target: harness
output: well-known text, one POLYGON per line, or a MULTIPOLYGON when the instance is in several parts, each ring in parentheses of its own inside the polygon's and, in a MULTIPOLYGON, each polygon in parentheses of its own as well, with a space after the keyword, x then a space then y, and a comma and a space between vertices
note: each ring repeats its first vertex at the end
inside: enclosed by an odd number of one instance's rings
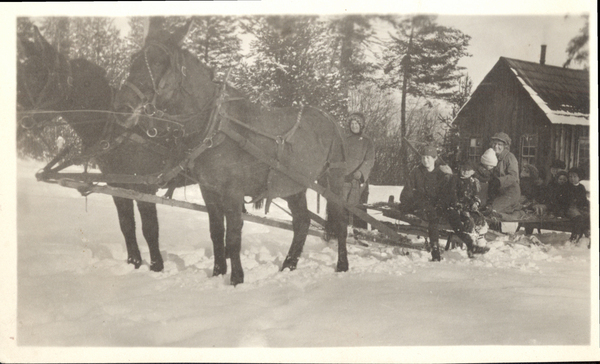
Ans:
POLYGON ((122 85, 132 90, 141 101, 143 114, 149 117, 149 122, 145 133, 152 138, 169 135, 173 135, 178 138, 182 138, 198 132, 186 130, 199 115, 209 110, 213 100, 209 99, 197 112, 188 114, 171 114, 157 106, 157 98, 166 85, 169 70, 157 81, 148 61, 147 51, 151 47, 156 47, 165 53, 169 57, 171 65, 176 69, 177 83, 178 87, 173 89, 172 93, 179 91, 190 94, 192 93, 183 86, 183 78, 187 76, 186 73, 187 68, 179 52, 172 52, 163 44, 152 42, 145 46, 140 56, 144 56, 144 62, 147 71, 150 78, 153 92, 151 97, 146 96, 137 86, 126 80, 122 85), (167 125, 160 127, 157 122, 167 125))
MULTIPOLYGON (((265 191, 248 203, 267 198, 266 208, 267 212, 272 199, 269 193, 272 187, 275 172, 280 172, 305 187, 317 188, 314 182, 294 171, 289 167, 281 163, 286 144, 290 144, 301 123, 305 106, 300 107, 294 125, 284 133, 275 135, 248 124, 226 113, 226 105, 233 102, 247 100, 242 97, 230 97, 227 92, 227 77, 221 88, 215 88, 215 94, 202 106, 201 111, 211 110, 207 125, 202 132, 198 131, 202 142, 187 152, 184 158, 175 166, 157 175, 142 176, 130 175, 111 175, 87 173, 77 174, 55 173, 69 165, 74 164, 74 160, 52 169, 56 162, 66 155, 67 147, 37 175, 38 179, 76 178, 88 183, 102 182, 111 183, 126 183, 164 186, 187 169, 193 169, 195 160, 206 151, 221 144, 227 137, 236 142, 239 147, 270 167, 265 191), (276 145, 276 153, 274 157, 269 156, 236 130, 240 128, 274 141, 276 145)), ((146 96, 138 87, 128 81, 122 84, 131 89, 138 97, 142 105, 142 109, 146 115, 181 126, 182 136, 187 135, 183 122, 199 115, 171 115, 156 106, 157 98, 167 81, 165 75, 157 82, 147 59, 147 47, 156 46, 170 56, 171 62, 179 71, 178 89, 186 91, 182 85, 186 67, 179 62, 181 57, 174 55, 164 45, 151 43, 143 50, 144 61, 152 84, 153 92, 151 97, 146 96)), ((124 132, 109 141, 105 138, 89 149, 89 153, 79 158, 82 159, 107 153, 125 140, 129 139, 143 143, 149 143, 152 150, 160 152, 164 147, 138 135, 127 127, 124 132)), ((344 164, 338 163, 327 166, 327 168, 344 168, 344 164)), ((146 133, 151 138, 159 133, 149 128, 146 133)), ((114 130, 115 125, 111 124, 110 130, 114 130)), ((168 69, 164 75, 170 74, 168 69)), ((329 116, 328 120, 335 122, 329 116)))

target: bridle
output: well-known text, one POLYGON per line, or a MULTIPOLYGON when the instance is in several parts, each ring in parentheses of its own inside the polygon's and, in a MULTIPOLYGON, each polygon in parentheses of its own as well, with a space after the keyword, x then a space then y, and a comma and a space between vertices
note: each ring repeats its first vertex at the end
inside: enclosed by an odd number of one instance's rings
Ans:
MULTIPOLYGON (((144 115, 148 117, 150 121, 145 133, 152 138, 159 136, 159 130, 156 125, 156 121, 167 123, 175 126, 174 132, 177 136, 182 137, 186 135, 185 124, 189 121, 194 120, 198 115, 209 110, 214 102, 214 98, 210 98, 197 112, 185 115, 179 114, 170 114, 161 108, 157 106, 157 100, 166 83, 166 76, 169 72, 168 68, 158 81, 153 71, 148 60, 148 49, 151 47, 156 47, 161 50, 169 57, 171 66, 177 66, 179 77, 178 85, 173 88, 186 91, 183 85, 183 78, 187 76, 185 63, 180 65, 179 59, 184 58, 177 53, 172 53, 166 45, 153 42, 146 45, 139 57, 143 57, 146 70, 152 86, 152 95, 148 96, 141 91, 136 85, 126 79, 122 85, 127 87, 133 91, 139 99, 141 104, 141 109, 144 115)), ((167 126, 167 130, 172 129, 167 126)))
POLYGON ((18 111, 18 114, 25 114, 18 122, 21 127, 27 130, 34 128, 38 123, 33 116, 36 114, 41 114, 45 113, 55 105, 62 101, 62 95, 66 99, 68 98, 70 89, 73 87, 73 77, 70 62, 66 61, 66 84, 67 82, 66 90, 62 90, 60 76, 61 72, 55 70, 60 69, 60 59, 57 54, 53 67, 44 65, 46 71, 48 75, 46 82, 36 97, 33 94, 23 72, 18 72, 18 77, 21 78, 21 83, 31 106, 27 112, 18 111), (46 100, 47 96, 52 94, 54 90, 50 90, 53 84, 58 85, 59 91, 59 96, 46 100))

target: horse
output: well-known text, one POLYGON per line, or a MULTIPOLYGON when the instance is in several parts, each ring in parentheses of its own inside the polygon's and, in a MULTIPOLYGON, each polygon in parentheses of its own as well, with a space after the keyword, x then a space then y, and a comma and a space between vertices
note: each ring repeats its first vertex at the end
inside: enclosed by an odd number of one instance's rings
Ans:
MULTIPOLYGON (((58 114, 69 124, 82 141, 83 153, 93 157, 102 172, 112 174, 130 174, 147 175, 161 172, 173 159, 172 153, 168 149, 153 148, 141 138, 123 138, 124 135, 144 135, 141 130, 136 131, 119 125, 111 112, 112 102, 114 92, 107 81, 104 69, 84 59, 69 60, 58 52, 41 34, 35 26, 32 40, 21 34, 18 39, 17 96, 19 124, 24 128, 44 127, 49 115, 54 116, 58 114)), ((127 247, 127 262, 137 269, 143 264, 137 241, 135 227, 134 205, 133 200, 119 197, 112 197, 117 210, 120 227, 127 247)), ((137 205, 141 218, 143 236, 148 244, 150 256, 150 270, 158 272, 163 270, 164 264, 159 248, 159 229, 156 205, 152 203, 137 201, 137 205)), ((155 194, 159 187, 155 185, 111 183, 111 186, 127 188, 144 193, 155 194)))
MULTIPOLYGON (((115 96, 114 109, 119 112, 122 124, 148 127, 154 121, 143 110, 157 110, 163 115, 202 115, 193 121, 196 132, 185 141, 194 151, 189 159, 190 170, 200 187, 209 215, 210 236, 213 244, 214 262, 213 276, 225 275, 227 271, 227 258, 231 259, 231 285, 243 284, 244 274, 240 259, 243 203, 248 196, 254 201, 266 199, 267 207, 271 199, 278 197, 286 200, 292 215, 293 235, 292 243, 280 269, 296 269, 309 230, 310 216, 306 199, 306 189, 316 180, 324 181, 335 196, 342 196, 345 163, 344 138, 336 119, 315 107, 268 108, 250 101, 242 92, 225 83, 214 82, 212 70, 181 46, 186 32, 180 29, 190 27, 190 22, 172 34, 160 29, 154 29, 152 20, 142 49, 133 56, 127 80, 115 96), (207 109, 212 112, 206 114, 198 111, 207 109)), ((343 272, 349 270, 346 245, 348 214, 341 203, 334 203, 328 218, 333 222, 333 232, 338 240, 338 257, 336 271, 343 272)))

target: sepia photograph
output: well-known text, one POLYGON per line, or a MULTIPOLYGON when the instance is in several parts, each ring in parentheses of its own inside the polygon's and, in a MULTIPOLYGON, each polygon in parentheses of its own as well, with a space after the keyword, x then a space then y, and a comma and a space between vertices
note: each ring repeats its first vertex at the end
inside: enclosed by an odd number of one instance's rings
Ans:
POLYGON ((0 332, 0 362, 474 362, 600 361, 599 320, 598 209, 597 6, 589 1, 509 1, 489 6, 474 2, 319 2, 272 1, 2 5, 3 65, 3 174, 0 210, 3 230, 0 332))

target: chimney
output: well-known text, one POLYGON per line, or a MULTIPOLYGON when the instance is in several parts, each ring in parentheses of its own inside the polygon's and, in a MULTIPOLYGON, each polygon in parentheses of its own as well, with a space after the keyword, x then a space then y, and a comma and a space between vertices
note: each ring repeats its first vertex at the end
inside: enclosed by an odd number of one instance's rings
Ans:
POLYGON ((541 45, 541 49, 540 62, 541 65, 544 65, 546 60, 546 45, 544 44, 545 45, 541 45))

